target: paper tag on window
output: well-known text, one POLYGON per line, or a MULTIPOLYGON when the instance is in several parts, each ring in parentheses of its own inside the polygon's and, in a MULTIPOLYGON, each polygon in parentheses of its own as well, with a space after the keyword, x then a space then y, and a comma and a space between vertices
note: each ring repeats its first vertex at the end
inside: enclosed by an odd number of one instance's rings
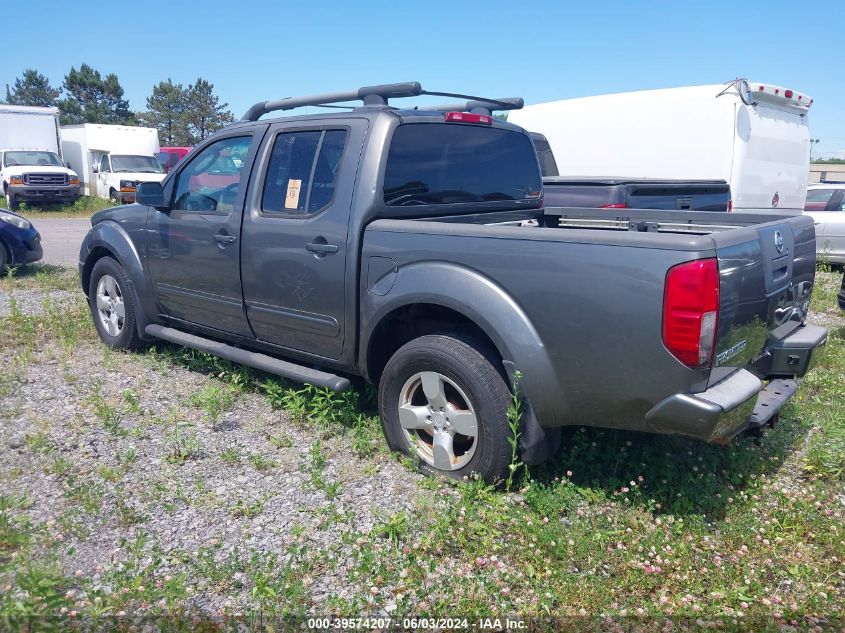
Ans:
POLYGON ((287 209, 297 209, 298 205, 302 181, 299 179, 289 179, 284 207, 287 209))

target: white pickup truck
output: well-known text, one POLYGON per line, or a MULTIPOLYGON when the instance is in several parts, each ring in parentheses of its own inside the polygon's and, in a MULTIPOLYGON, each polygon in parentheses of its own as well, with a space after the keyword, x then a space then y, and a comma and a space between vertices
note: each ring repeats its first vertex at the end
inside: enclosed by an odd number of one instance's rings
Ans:
POLYGON ((62 160, 59 139, 58 112, 56 108, 9 105, 0 105, 0 179, 7 206, 16 211, 21 202, 43 203, 72 202, 80 196, 80 181, 77 173, 67 167, 62 160))

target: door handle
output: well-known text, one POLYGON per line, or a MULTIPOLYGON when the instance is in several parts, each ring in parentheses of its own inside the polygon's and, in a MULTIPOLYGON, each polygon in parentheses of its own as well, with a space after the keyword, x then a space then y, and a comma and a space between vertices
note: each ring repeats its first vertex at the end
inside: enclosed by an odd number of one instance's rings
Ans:
POLYGON ((217 242, 222 245, 225 245, 233 243, 237 240, 237 236, 232 235, 216 234, 214 237, 217 242))
POLYGON ((330 244, 317 242, 310 242, 306 244, 306 249, 312 252, 322 254, 326 254, 337 253, 339 249, 337 245, 330 244))

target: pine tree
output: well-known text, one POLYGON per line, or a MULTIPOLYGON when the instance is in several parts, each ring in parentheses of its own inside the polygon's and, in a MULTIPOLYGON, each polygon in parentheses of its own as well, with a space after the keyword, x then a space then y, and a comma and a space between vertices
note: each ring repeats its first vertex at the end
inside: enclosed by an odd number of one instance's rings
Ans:
POLYGON ((189 91, 184 88, 182 84, 174 84, 170 78, 154 86, 151 94, 146 101, 148 111, 139 115, 141 122, 145 125, 157 128, 159 132, 160 144, 165 145, 192 145, 192 140, 188 131, 185 119, 189 95, 189 91))
POLYGON ((6 102, 15 105, 40 106, 55 106, 61 91, 51 86, 47 77, 32 69, 26 69, 21 77, 16 79, 13 90, 6 84, 6 102))
POLYGON ((124 124, 135 124, 134 114, 129 110, 128 101, 123 98, 124 91, 116 75, 112 72, 103 78, 98 71, 86 64, 82 64, 78 70, 73 66, 65 78, 63 87, 67 94, 66 98, 59 101, 62 124, 89 123, 124 124))
POLYGON ((199 77, 196 82, 187 89, 188 95, 184 119, 193 143, 199 142, 217 130, 222 129, 225 125, 234 121, 234 117, 228 109, 228 103, 220 103, 218 97, 213 94, 214 85, 199 77))

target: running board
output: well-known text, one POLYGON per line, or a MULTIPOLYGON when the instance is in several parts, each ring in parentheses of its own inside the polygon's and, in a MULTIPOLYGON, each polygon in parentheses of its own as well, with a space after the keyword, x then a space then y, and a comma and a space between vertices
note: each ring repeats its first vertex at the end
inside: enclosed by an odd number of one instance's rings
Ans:
POLYGON ((350 388, 350 380, 342 377, 285 361, 263 354, 246 350, 161 325, 152 324, 146 326, 145 333, 150 336, 211 354, 241 364, 299 382, 324 387, 337 392, 350 388))

